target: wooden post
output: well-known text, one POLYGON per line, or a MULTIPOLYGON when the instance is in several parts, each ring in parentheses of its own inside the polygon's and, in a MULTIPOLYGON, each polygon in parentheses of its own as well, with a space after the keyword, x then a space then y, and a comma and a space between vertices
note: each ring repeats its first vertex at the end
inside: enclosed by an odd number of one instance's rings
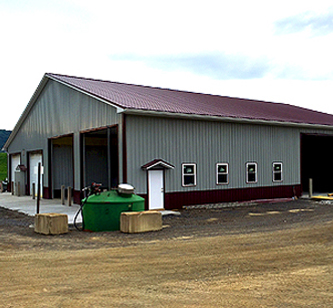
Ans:
POLYGON ((61 185, 61 204, 64 205, 65 205, 65 186, 63 185, 61 185))
POLYGON ((37 214, 39 214, 40 204, 40 197, 41 193, 40 190, 41 174, 41 164, 39 161, 38 166, 38 177, 37 186, 38 184, 37 189, 37 214))
POLYGON ((313 194, 313 179, 311 178, 309 178, 309 197, 312 198, 313 194))
POLYGON ((20 189, 20 183, 18 180, 17 185, 17 195, 18 197, 21 196, 21 192, 20 191, 21 187, 20 189))
POLYGON ((1 180, 0 185, 0 192, 3 193, 3 185, 1 180))
POLYGON ((32 183, 32 199, 35 199, 36 195, 36 190, 35 183, 32 183))
POLYGON ((13 196, 14 194, 14 185, 15 187, 13 180, 11 183, 11 192, 13 196))
POLYGON ((68 205, 69 206, 73 205, 72 204, 72 188, 70 187, 68 187, 68 196, 67 197, 68 201, 67 199, 68 205))

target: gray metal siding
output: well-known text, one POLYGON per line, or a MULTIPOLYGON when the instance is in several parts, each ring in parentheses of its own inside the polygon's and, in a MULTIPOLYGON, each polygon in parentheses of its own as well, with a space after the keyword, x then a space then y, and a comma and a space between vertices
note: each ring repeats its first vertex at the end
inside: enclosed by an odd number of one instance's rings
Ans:
POLYGON ((262 186, 289 185, 300 184, 300 130, 296 128, 291 128, 279 126, 238 124, 230 123, 146 117, 128 116, 126 125, 127 133, 128 180, 136 187, 138 193, 146 193, 147 180, 145 172, 139 167, 156 158, 160 158, 169 162, 175 166, 175 170, 166 170, 166 192, 254 187, 262 186), (181 163, 197 163, 197 187, 181 187, 181 163), (229 163, 229 185, 216 185, 215 164, 219 162, 229 163), (246 162, 256 162, 258 166, 258 182, 254 184, 246 184, 246 162), (283 183, 272 183, 272 162, 283 162, 283 183))
MULTIPOLYGON (((9 153, 20 152, 23 148, 27 151, 39 150, 43 150, 43 160, 45 165, 48 160, 48 138, 67 134, 74 133, 75 181, 75 188, 79 189, 80 178, 79 171, 80 162, 79 161, 79 131, 116 124, 120 121, 121 115, 117 114, 115 108, 99 101, 93 98, 54 81, 50 80, 47 84, 22 125, 18 133, 10 145, 8 151, 9 153)), ((48 187, 48 171, 46 167, 44 177, 45 181, 44 185, 48 187)), ((26 165, 26 160, 21 162, 26 165)))
MULTIPOLYGON (((176 166, 174 170, 166 170, 165 174, 166 182, 166 192, 189 191, 195 191, 282 185, 272 182, 272 163, 276 161, 283 163, 283 185, 291 185, 300 184, 300 133, 332 134, 332 130, 317 129, 269 125, 228 123, 224 122, 127 115, 126 120, 127 180, 137 188, 136 193, 147 193, 147 174, 140 167, 153 159, 160 158, 176 166), (181 163, 197 163, 197 187, 181 187, 181 163), (221 162, 229 163, 229 185, 215 185, 215 164, 221 162), (256 162, 258 166, 258 184, 247 184, 245 179, 246 173, 245 167, 247 162, 256 162)), ((118 137, 119 151, 120 181, 122 181, 122 115, 117 113, 115 108, 109 105, 54 81, 50 80, 45 87, 22 124, 16 136, 12 141, 8 149, 9 153, 21 153, 21 163, 27 165, 27 152, 38 150, 43 150, 43 162, 45 166, 44 185, 48 187, 48 138, 69 134, 73 134, 74 170, 75 189, 80 189, 80 131, 112 125, 119 124, 118 137)))
POLYGON ((66 145, 53 145, 53 189, 59 189, 60 191, 62 185, 73 187, 73 175, 72 146, 66 145))

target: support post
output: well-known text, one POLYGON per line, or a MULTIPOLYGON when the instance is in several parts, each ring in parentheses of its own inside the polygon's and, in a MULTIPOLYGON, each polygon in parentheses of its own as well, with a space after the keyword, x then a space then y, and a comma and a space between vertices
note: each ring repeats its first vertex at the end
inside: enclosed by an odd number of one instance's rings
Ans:
POLYGON ((67 197, 68 201, 67 199, 68 206, 71 206, 72 204, 72 188, 70 187, 68 187, 68 196, 67 197))
POLYGON ((313 194, 313 179, 311 178, 309 178, 309 197, 312 198, 313 194))
POLYGON ((34 183, 32 183, 32 199, 34 200, 36 197, 36 184, 34 183))
POLYGON ((15 187, 13 180, 11 183, 11 193, 13 196, 15 192, 14 191, 14 185, 15 187))
POLYGON ((37 194, 37 214, 39 214, 40 206, 40 189, 41 173, 41 164, 39 161, 38 166, 38 173, 37 194))
POLYGON ((20 182, 18 180, 17 185, 17 196, 20 197, 21 195, 21 191, 19 190, 21 190, 20 186, 20 182))
POLYGON ((65 205, 65 186, 63 185, 61 185, 61 204, 64 205, 65 205))
POLYGON ((3 193, 3 185, 1 180, 0 185, 0 192, 3 193))

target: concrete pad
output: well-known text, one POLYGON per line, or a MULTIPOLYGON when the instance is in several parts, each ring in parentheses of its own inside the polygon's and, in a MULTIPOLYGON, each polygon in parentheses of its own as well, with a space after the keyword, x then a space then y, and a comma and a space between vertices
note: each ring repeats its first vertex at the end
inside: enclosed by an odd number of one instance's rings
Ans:
POLYGON ((120 222, 120 231, 126 233, 139 233, 153 231, 158 231, 162 229, 162 215, 160 211, 144 211, 140 212, 125 212, 121 213, 120 222))
MULTIPOLYGON (((6 208, 11 210, 15 210, 30 216, 36 216, 36 201, 30 196, 14 196, 7 192, 3 192, 5 193, 0 193, 0 207, 6 208)), ((72 206, 62 205, 60 199, 42 199, 40 202, 40 213, 62 213, 68 215, 68 224, 73 225, 75 215, 80 210, 80 206, 76 204, 72 204, 72 206)), ((159 212, 161 212, 162 216, 174 215, 177 216, 182 214, 178 211, 164 210, 159 212)), ((80 213, 77 218, 77 223, 82 223, 82 217, 80 213)))
MULTIPOLYGON (((37 207, 36 205, 37 199, 33 200, 31 196, 19 196, 21 197, 11 195, 11 193, 6 192, 4 193, 0 193, 0 207, 6 208, 12 210, 14 210, 26 214, 30 216, 35 216, 37 207)), ((71 225, 73 224, 75 215, 80 210, 80 206, 76 204, 71 205, 73 206, 62 205, 60 199, 41 199, 40 202, 40 214, 45 213, 51 213, 66 214, 68 217, 68 224, 71 225)), ((82 223, 82 218, 80 213, 77 219, 77 223, 82 223)))

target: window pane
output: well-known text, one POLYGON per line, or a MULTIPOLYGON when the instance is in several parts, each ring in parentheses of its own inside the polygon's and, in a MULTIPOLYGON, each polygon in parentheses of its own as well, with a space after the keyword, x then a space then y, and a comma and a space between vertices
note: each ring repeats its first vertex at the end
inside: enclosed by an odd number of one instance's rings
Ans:
POLYGON ((248 167, 248 172, 251 173, 255 173, 256 171, 256 165, 254 164, 249 164, 248 167))
POLYGON ((228 182, 228 178, 227 174, 219 174, 218 177, 218 183, 226 183, 228 182))
POLYGON ((282 179, 282 174, 280 173, 274 173, 274 181, 281 181, 282 179))
POLYGON ((248 182, 256 182, 256 174, 254 173, 249 173, 248 176, 248 182))
POLYGON ((194 172, 194 166, 190 165, 185 165, 184 168, 184 174, 193 174, 194 172))
POLYGON ((218 172, 221 173, 226 173, 227 171, 227 166, 225 165, 219 165, 218 168, 218 172))
POLYGON ((195 183, 194 179, 194 175, 184 175, 184 185, 194 185, 195 183))
POLYGON ((282 164, 274 164, 273 169, 276 173, 276 171, 281 171, 282 169, 282 164))

